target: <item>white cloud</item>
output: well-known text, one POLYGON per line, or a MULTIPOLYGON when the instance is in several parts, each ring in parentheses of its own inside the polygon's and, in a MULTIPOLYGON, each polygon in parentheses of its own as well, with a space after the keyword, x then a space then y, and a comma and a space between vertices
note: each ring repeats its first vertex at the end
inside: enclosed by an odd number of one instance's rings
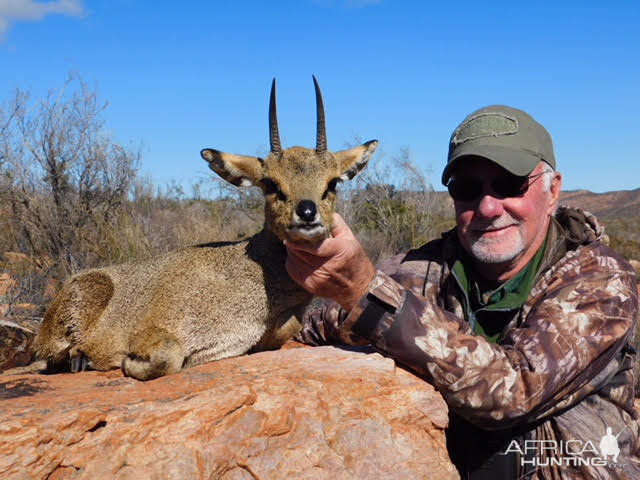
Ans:
POLYGON ((81 17, 84 13, 83 0, 59 0, 55 1, 39 2, 32 0, 0 0, 0 42, 4 39, 12 23, 16 21, 39 21, 51 14, 60 14, 68 16, 81 17))

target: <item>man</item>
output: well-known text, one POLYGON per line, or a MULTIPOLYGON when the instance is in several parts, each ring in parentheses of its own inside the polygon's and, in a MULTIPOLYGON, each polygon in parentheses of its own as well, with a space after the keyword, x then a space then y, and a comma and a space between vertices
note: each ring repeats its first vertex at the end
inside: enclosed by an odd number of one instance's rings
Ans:
POLYGON ((291 277, 314 294, 335 300, 324 308, 305 317, 300 338, 307 343, 370 343, 379 351, 421 375, 438 389, 450 408, 448 450, 463 479, 640 478, 638 424, 634 421, 633 404, 635 350, 631 347, 638 313, 636 281, 632 267, 620 256, 602 244, 603 231, 593 216, 575 209, 557 208, 562 178, 556 167, 551 139, 547 131, 524 111, 502 106, 490 106, 470 114, 452 134, 448 160, 442 179, 454 201, 457 226, 440 238, 374 268, 344 221, 336 215, 333 236, 318 245, 286 243, 288 254, 287 267, 291 277), (599 456, 597 446, 608 426, 618 435, 620 454, 616 465, 599 456))

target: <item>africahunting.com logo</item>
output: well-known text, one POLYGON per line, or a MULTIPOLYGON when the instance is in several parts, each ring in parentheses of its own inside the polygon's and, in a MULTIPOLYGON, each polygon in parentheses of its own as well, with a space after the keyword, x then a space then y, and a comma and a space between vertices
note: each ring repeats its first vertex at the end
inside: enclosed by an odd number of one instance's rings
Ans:
POLYGON ((519 454, 522 467, 574 466, 587 466, 600 467, 605 466, 623 468, 627 465, 617 463, 620 450, 618 443, 618 438, 628 427, 614 435, 610 426, 606 428, 606 433, 600 440, 598 447, 593 441, 571 440, 564 441, 546 440, 526 440, 522 443, 512 440, 504 454, 519 454))

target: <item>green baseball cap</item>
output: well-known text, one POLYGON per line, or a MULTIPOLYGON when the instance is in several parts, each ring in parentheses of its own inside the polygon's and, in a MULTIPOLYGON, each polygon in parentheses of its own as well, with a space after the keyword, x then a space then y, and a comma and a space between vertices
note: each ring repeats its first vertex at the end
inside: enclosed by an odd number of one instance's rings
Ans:
POLYGON ((442 181, 445 186, 460 158, 472 156, 485 158, 496 163, 515 175, 522 176, 529 175, 541 160, 547 162, 555 171, 556 165, 551 137, 545 128, 524 111, 507 106, 493 105, 478 110, 467 116, 451 135, 448 156, 448 162, 443 172, 442 181))

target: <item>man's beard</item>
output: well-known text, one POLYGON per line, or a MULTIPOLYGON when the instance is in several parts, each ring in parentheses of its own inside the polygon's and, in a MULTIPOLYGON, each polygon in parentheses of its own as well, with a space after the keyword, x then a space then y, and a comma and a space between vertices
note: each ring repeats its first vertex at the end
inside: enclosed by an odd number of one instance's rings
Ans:
POLYGON ((522 230, 522 224, 505 212, 502 216, 488 223, 476 223, 470 227, 469 238, 469 243, 472 255, 478 261, 482 263, 493 264, 499 264, 512 261, 520 255, 525 249, 524 240, 524 233, 522 230), (496 238, 492 238, 482 235, 482 231, 507 227, 508 226, 516 226, 507 233, 496 238))

